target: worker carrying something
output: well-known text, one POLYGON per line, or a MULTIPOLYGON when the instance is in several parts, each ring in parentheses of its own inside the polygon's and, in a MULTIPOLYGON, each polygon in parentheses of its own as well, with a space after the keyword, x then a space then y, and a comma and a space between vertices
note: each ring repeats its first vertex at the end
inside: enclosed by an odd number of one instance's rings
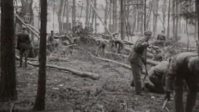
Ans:
POLYGON ((20 52, 20 67, 22 67, 22 64, 23 56, 25 56, 25 67, 27 67, 27 61, 29 52, 31 45, 31 40, 27 32, 25 27, 23 27, 21 32, 18 34, 17 41, 17 48, 20 52))
POLYGON ((151 83, 146 82, 144 85, 146 89, 147 89, 151 92, 157 93, 160 94, 164 94, 165 92, 164 88, 165 84, 165 79, 166 81, 165 77, 168 70, 169 64, 169 62, 167 61, 163 61, 161 62, 157 65, 153 67, 149 70, 149 75, 148 73, 147 80, 151 83))
POLYGON ((196 103, 198 87, 199 77, 199 63, 198 54, 189 52, 184 52, 175 56, 172 60, 170 64, 169 70, 167 75, 166 76, 166 94, 165 98, 168 100, 170 100, 170 94, 172 90, 172 86, 174 86, 174 89, 175 93, 174 98, 175 112, 188 112, 193 112, 193 109, 196 103), (188 91, 189 90, 187 95, 186 106, 185 111, 184 111, 183 104, 183 81, 185 81, 188 87, 188 91))
MULTIPOLYGON (((142 85, 141 80, 141 76, 142 64, 145 64, 146 66, 146 60, 145 60, 146 58, 145 57, 147 48, 149 45, 148 41, 150 40, 152 33, 151 31, 145 31, 144 33, 144 37, 139 38, 134 45, 134 46, 128 58, 128 59, 130 62, 132 70, 133 78, 134 79, 135 91, 137 95, 141 94, 142 85)), ((132 82, 133 84, 133 81, 132 82)))

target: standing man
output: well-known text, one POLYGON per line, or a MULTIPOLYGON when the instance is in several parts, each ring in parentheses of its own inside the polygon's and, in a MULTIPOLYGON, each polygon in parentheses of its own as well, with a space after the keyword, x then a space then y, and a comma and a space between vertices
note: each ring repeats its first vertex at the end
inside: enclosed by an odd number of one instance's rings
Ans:
POLYGON ((27 32, 25 27, 22 27, 22 33, 21 31, 18 35, 17 42, 17 48, 20 52, 20 67, 22 67, 22 61, 24 54, 25 56, 25 67, 27 67, 27 60, 29 52, 29 50, 31 46, 31 40, 27 32))
POLYGON ((144 54, 146 55, 147 54, 143 52, 146 52, 147 48, 149 45, 148 41, 150 40, 152 33, 151 31, 145 31, 144 33, 144 37, 141 38, 137 40, 128 58, 129 62, 130 60, 132 71, 133 77, 134 81, 133 81, 132 81, 131 85, 133 85, 133 82, 134 82, 135 87, 135 91, 138 96, 141 92, 142 87, 140 86, 142 86, 141 81, 141 76, 142 64, 144 63, 146 66, 146 62, 144 54))
POLYGON ((198 87, 199 79, 199 63, 198 54, 189 52, 184 52, 175 56, 171 62, 168 73, 166 76, 166 94, 165 98, 168 100, 170 100, 170 94, 172 90, 172 86, 174 85, 174 89, 175 93, 174 98, 175 112, 189 112, 193 112, 193 109, 196 103, 198 87), (185 111, 184 111, 183 102, 183 83, 184 79, 188 87, 189 92, 188 90, 186 105, 185 111))
POLYGON ((54 37, 54 32, 52 30, 51 33, 49 37, 48 38, 48 43, 50 51, 53 51, 54 49, 54 43, 55 45, 54 40, 55 42, 54 37))
POLYGON ((163 31, 160 32, 162 33, 158 34, 157 39, 160 45, 163 46, 164 46, 164 43, 166 40, 165 32, 163 31))

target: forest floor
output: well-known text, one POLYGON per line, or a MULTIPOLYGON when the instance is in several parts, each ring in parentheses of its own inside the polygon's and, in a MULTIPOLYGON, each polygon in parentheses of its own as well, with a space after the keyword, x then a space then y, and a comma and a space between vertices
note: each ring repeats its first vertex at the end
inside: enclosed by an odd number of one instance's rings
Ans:
MULTIPOLYGON (((89 78, 77 76, 69 72, 66 72, 50 68, 45 69, 47 73, 46 92, 46 112, 103 112, 102 109, 106 112, 160 112, 163 104, 164 99, 164 95, 160 95, 152 93, 146 92, 141 96, 135 95, 134 90, 130 85, 132 79, 132 75, 131 71, 112 63, 105 62, 97 60, 91 57, 81 49, 78 49, 73 52, 73 56, 67 55, 67 61, 51 61, 46 63, 58 65, 64 67, 68 67, 73 68, 80 71, 92 72, 98 74, 101 78, 98 80, 93 80, 89 78), (125 111, 125 105, 133 111, 125 111)), ((30 65, 26 68, 19 68, 19 64, 17 60, 17 83, 18 99, 20 103, 15 105, 23 107, 28 107, 32 108, 34 104, 36 96, 38 76, 38 68, 30 65)), ((112 59, 125 63, 128 61, 117 57, 112 57, 112 59)), ((170 111, 173 109, 172 102, 168 102, 166 106, 170 111)), ((199 107, 197 104, 197 110, 199 107)), ((89 52, 94 52, 93 50, 89 52)))

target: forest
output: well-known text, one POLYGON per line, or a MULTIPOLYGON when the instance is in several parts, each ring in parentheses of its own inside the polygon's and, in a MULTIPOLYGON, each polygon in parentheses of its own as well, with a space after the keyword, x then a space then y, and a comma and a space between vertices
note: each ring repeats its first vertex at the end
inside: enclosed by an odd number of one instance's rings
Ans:
MULTIPOLYGON (((129 57, 140 38, 145 37, 146 30, 152 33, 145 56, 146 64, 141 69, 142 74, 141 79, 143 83, 149 81, 144 79, 149 75, 148 71, 163 61, 167 61, 179 54, 183 52, 199 53, 199 42, 198 44, 199 34, 198 24, 199 16, 199 0, 0 0, 1 5, 0 40, 0 112, 32 112, 36 111, 43 112, 171 112, 175 109, 173 101, 168 101, 164 99, 165 94, 158 94, 150 92, 146 90, 143 95, 135 95, 135 88, 130 86, 131 80, 136 80, 132 74, 132 66, 129 57), (20 36, 25 38, 25 34, 27 37, 28 46, 19 43, 26 40, 20 40, 20 36), (164 42, 157 39, 160 35, 165 37, 164 42)), ((199 106, 197 102, 193 112, 197 112, 199 106)))

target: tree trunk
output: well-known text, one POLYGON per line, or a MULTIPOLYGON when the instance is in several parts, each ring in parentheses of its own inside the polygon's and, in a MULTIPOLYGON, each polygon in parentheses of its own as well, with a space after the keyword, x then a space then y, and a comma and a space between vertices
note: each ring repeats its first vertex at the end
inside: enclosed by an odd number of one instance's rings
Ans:
POLYGON ((109 5, 109 26, 108 24, 109 28, 109 31, 112 32, 112 26, 111 28, 112 24, 112 0, 110 0, 109 5))
MULTIPOLYGON (((94 12, 93 10, 95 21, 95 33, 97 33, 97 16, 94 12)), ((94 4, 96 11, 97 9, 97 0, 93 0, 95 1, 94 4)))
MULTIPOLYGON (((197 23, 196 27, 197 25, 198 35, 198 41, 199 39, 199 30, 198 25, 199 27, 199 21, 198 23, 199 19, 199 0, 196 0, 195 5, 197 17, 197 23)), ((199 46, 197 46, 198 48, 198 55, 199 53, 199 46)), ((199 44, 198 42, 197 44, 199 44)))
POLYGON ((163 16, 163 30, 165 31, 166 30, 165 25, 166 19, 166 15, 167 5, 167 1, 165 0, 163 2, 162 12, 163 16))
POLYGON ((86 3, 86 17, 85 26, 88 26, 89 20, 89 0, 87 0, 86 3))
POLYGON ((115 20, 115 28, 114 26, 116 32, 118 29, 118 9, 117 11, 118 7, 118 0, 114 0, 115 4, 115 18, 114 16, 115 20))
MULTIPOLYGON (((105 11, 104 23, 107 27, 107 23, 108 13, 108 1, 106 0, 105 11)), ((104 26, 105 34, 106 32, 106 28, 104 26)))
POLYGON ((59 5, 59 9, 57 17, 58 16, 59 32, 60 34, 62 31, 62 15, 64 3, 64 0, 61 0, 59 5))
POLYGON ((175 32, 176 30, 175 37, 177 40, 178 38, 178 33, 179 19, 179 0, 176 0, 175 4, 176 6, 176 25, 175 32))
POLYGON ((64 29, 64 23, 66 23, 66 19, 65 21, 66 15, 66 8, 67 8, 66 4, 66 0, 64 0, 63 12, 62 21, 62 33, 66 33, 66 29, 64 29))
POLYGON ((124 30, 124 0, 120 0, 120 17, 121 25, 120 25, 121 39, 124 40, 125 39, 124 30))
POLYGON ((72 13, 72 25, 73 27, 76 26, 76 0, 73 0, 73 4, 72 13))
POLYGON ((173 16, 172 22, 173 20, 173 29, 172 27, 173 34, 173 38, 175 35, 175 28, 176 28, 175 24, 176 26, 175 19, 176 21, 175 16, 176 16, 175 13, 175 0, 172 0, 172 16, 173 14, 172 18, 173 16))
POLYGON ((170 12, 171 4, 171 0, 169 0, 168 11, 168 17, 167 30, 167 40, 170 36, 170 12))
POLYGON ((15 59, 15 45, 14 41, 15 37, 14 26, 14 13, 13 0, 2 0, 1 3, 1 69, 0 88, 0 101, 12 101, 17 99, 16 82, 16 76, 15 59))
POLYGON ((71 28, 69 28, 69 12, 70 8, 69 4, 69 0, 66 0, 67 7, 66 5, 67 9, 66 15, 66 19, 67 27, 66 25, 67 29, 67 31, 68 33, 71 28))
POLYGON ((116 0, 113 0, 113 10, 111 11, 113 11, 112 15, 113 21, 113 29, 112 29, 114 33, 116 30, 115 31, 116 27, 115 29, 116 25, 115 27, 116 24, 116 13, 117 15, 116 8, 116 0))
POLYGON ((153 13, 154 11, 153 16, 153 32, 155 37, 156 35, 157 30, 156 32, 157 29, 157 24, 158 18, 157 20, 158 16, 158 10, 159 4, 159 0, 153 0, 153 13))
POLYGON ((37 94, 34 107, 33 106, 33 110, 37 111, 41 111, 45 110, 45 102, 46 86, 46 40, 47 32, 46 34, 47 30, 47 0, 40 0, 41 10, 41 24, 40 37, 44 37, 42 38, 40 38, 40 42, 39 57, 39 74, 38 81, 37 94))

